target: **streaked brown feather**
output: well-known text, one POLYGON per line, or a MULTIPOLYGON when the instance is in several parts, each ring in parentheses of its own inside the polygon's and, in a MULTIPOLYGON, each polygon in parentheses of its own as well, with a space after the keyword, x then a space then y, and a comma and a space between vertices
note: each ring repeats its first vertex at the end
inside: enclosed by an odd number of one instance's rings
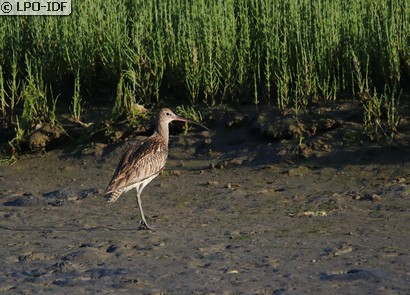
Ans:
POLYGON ((139 145, 130 148, 124 155, 119 163, 109 184, 106 190, 106 194, 112 193, 112 198, 108 201, 112 202, 119 198, 122 192, 126 191, 134 185, 160 173, 160 171, 164 169, 168 153, 168 149, 166 140, 162 136, 157 133, 155 133, 139 145))

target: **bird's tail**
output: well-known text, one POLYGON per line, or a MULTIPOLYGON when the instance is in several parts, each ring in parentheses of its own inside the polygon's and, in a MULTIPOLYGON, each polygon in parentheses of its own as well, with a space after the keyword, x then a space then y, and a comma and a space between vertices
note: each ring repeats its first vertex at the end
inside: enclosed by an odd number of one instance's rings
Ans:
POLYGON ((107 203, 112 203, 116 201, 117 201, 117 200, 121 195, 123 191, 121 190, 117 190, 112 192, 111 192, 107 200, 107 203))

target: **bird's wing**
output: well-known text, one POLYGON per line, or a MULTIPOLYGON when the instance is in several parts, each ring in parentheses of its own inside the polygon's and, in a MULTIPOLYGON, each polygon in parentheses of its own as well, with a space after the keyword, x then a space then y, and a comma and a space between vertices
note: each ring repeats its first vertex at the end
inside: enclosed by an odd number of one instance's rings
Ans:
POLYGON ((165 165, 168 153, 167 145, 162 140, 158 140, 155 136, 151 136, 138 146, 130 148, 124 155, 119 163, 109 184, 105 192, 107 194, 117 190, 120 190, 158 174, 163 169, 165 165))

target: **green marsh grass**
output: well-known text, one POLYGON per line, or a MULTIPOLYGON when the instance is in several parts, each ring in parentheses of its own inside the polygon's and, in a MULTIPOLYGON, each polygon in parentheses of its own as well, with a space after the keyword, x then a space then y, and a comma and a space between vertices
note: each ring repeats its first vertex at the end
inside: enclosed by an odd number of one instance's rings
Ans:
POLYGON ((7 114, 9 107, 8 103, 7 105, 6 96, 6 92, 4 88, 4 81, 2 68, 0 65, 0 97, 1 109, 3 120, 3 127, 7 128, 7 124, 8 118, 7 120, 8 114, 7 114))
POLYGON ((117 86, 117 90, 115 103, 112 111, 112 115, 114 119, 123 118, 121 119, 127 118, 133 120, 135 116, 134 111, 134 105, 136 104, 135 100, 136 96, 136 84, 134 72, 130 71, 131 72, 126 72, 121 76, 117 86))
MULTIPOLYGON (((72 14, 67 17, 0 17, 1 110, 3 119, 16 126, 18 118, 21 126, 25 126, 27 121, 34 122, 38 116, 47 116, 47 107, 53 105, 51 93, 64 96, 65 89, 75 89, 74 83, 81 83, 80 95, 84 104, 98 97, 111 98, 106 104, 114 104, 113 113, 133 116, 132 103, 149 104, 166 104, 165 99, 171 94, 179 97, 178 104, 205 105, 213 107, 223 104, 240 101, 252 104, 272 104, 284 111, 289 109, 298 112, 311 103, 336 100, 339 95, 357 95, 367 89, 383 95, 384 104, 389 106, 390 125, 397 125, 397 93, 407 86, 410 72, 410 0, 387 0, 379 1, 357 0, 291 0, 287 1, 265 0, 258 1, 236 0, 170 0, 158 1, 130 0, 86 0, 73 2, 72 14), (43 110, 44 115, 28 110, 29 96, 36 102, 35 110, 43 110), (80 82, 72 78, 78 75, 80 82), (98 95, 105 92, 111 95, 98 95)), ((364 112, 378 109, 363 104, 364 112)))
MULTIPOLYGON (((203 118, 202 113, 194 108, 195 107, 182 105, 181 106, 177 106, 175 110, 177 114, 187 119, 189 119, 199 123, 202 122, 203 118)), ((186 122, 185 121, 184 130, 184 134, 186 135, 192 127, 192 125, 186 122)))
POLYGON ((70 109, 72 118, 74 122, 84 125, 81 120, 82 114, 83 109, 84 105, 82 101, 80 90, 80 76, 78 71, 75 77, 73 95, 70 109))

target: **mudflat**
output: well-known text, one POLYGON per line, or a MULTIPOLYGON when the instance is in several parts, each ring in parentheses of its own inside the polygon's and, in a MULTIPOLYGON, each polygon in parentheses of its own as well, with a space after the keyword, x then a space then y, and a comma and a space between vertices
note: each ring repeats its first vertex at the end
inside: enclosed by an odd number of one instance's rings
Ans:
POLYGON ((142 136, 118 145, 93 144, 80 152, 61 149, 49 151, 44 155, 26 155, 13 164, 0 166, 0 293, 5 294, 220 294, 410 294, 410 156, 407 137, 403 134, 398 144, 351 144, 346 135, 359 128, 353 119, 344 117, 337 121, 320 121, 312 127, 299 126, 304 139, 295 148, 294 141, 285 136, 277 140, 268 136, 283 131, 282 125, 269 120, 269 116, 235 113, 223 120, 219 119, 210 124, 215 134, 194 129, 188 135, 172 134, 170 140, 170 154, 167 168, 145 188, 142 197, 144 211, 153 231, 138 230, 140 218, 134 192, 128 192, 115 203, 107 205, 102 194, 121 156, 130 145, 140 141, 142 136), (314 135, 310 140, 304 133, 308 131, 314 135), (274 130, 271 126, 282 126, 280 130, 274 130))

